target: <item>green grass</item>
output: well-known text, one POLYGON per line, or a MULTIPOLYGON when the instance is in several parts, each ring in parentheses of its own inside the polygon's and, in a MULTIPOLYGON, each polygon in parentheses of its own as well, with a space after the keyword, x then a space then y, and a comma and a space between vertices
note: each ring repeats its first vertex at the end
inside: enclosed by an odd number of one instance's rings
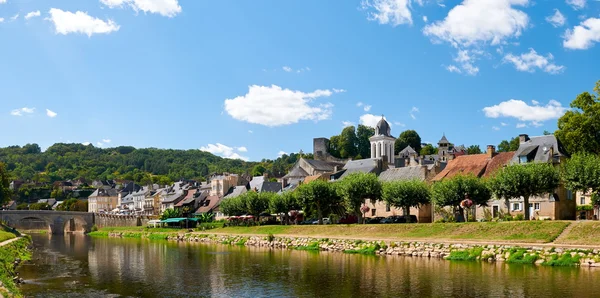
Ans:
POLYGON ((559 257, 556 255, 554 255, 550 258, 546 260, 542 263, 542 265, 547 266, 578 266, 580 263, 580 256, 578 255, 573 256, 568 252, 565 253, 559 257))
POLYGON ((210 232, 229 234, 245 234, 268 235, 266 234, 315 237, 329 237, 400 240, 459 240, 482 241, 493 241, 535 243, 545 243, 553 241, 568 226, 570 222, 556 221, 523 221, 519 222, 445 223, 421 224, 385 224, 363 225, 311 225, 289 226, 280 225, 245 227, 230 227, 214 229, 210 232))
POLYGON ((14 273, 13 264, 16 258, 19 258, 24 261, 31 259, 31 253, 27 250, 27 246, 30 244, 31 240, 29 237, 24 237, 0 248, 0 280, 4 286, 10 293, 10 295, 6 295, 6 293, 0 293, 10 297, 21 297, 18 289, 11 279, 14 273))
POLYGON ((600 245, 600 222, 594 221, 590 221, 588 222, 581 222, 575 223, 572 229, 567 234, 562 236, 556 243, 562 244, 585 245, 600 245))
POLYGON ((320 246, 319 248, 320 243, 317 241, 315 241, 305 246, 298 246, 293 249, 299 250, 312 251, 320 251, 320 246))
POLYGON ((378 251, 382 248, 381 247, 377 242, 376 244, 372 245, 365 246, 359 249, 348 250, 344 250, 344 253, 351 254, 373 255, 375 255, 377 251, 378 251))
POLYGON ((524 264, 533 264, 540 258, 538 254, 536 253, 532 254, 528 254, 526 250, 524 249, 519 249, 517 250, 513 249, 510 254, 508 259, 506 261, 507 263, 524 264))
POLYGON ((12 233, 3 231, 0 231, 0 242, 4 242, 4 241, 12 239, 16 237, 16 235, 12 233))
POLYGON ((449 256, 447 258, 448 260, 457 261, 474 261, 478 260, 481 256, 484 249, 481 247, 474 247, 474 248, 463 250, 459 250, 451 251, 449 256))

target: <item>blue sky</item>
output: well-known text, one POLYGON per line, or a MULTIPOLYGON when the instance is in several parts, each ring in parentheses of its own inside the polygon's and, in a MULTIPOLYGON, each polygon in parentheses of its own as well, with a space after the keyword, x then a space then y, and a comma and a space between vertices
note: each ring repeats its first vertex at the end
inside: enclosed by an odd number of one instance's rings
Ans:
POLYGON ((415 129, 426 142, 437 142, 444 133, 454 144, 495 144, 524 132, 534 136, 556 128, 556 120, 579 93, 593 89, 600 63, 600 2, 589 0, 465 0, 276 1, 78 0, 48 1, 20 0, 0 0, 0 55, 2 59, 0 98, 0 146, 39 143, 43 149, 57 142, 88 142, 101 147, 126 146, 208 150, 222 156, 255 160, 277 157, 280 152, 312 151, 312 138, 337 135, 345 124, 372 123, 384 115, 392 125, 393 136, 406 129, 415 129))

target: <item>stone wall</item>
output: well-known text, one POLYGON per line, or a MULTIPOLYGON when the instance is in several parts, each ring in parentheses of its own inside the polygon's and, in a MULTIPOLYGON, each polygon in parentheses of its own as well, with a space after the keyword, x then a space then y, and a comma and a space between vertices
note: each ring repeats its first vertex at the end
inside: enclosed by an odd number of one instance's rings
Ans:
POLYGON ((98 228, 109 227, 147 226, 148 221, 158 218, 151 216, 123 215, 97 214, 94 214, 95 218, 95 224, 98 228))
MULTIPOLYGON (((288 249, 311 250, 334 252, 373 254, 383 256, 399 256, 433 258, 452 260, 499 262, 556 266, 563 266, 568 265, 586 267, 600 267, 600 249, 581 248, 583 249, 540 246, 531 246, 523 247, 507 245, 486 245, 416 242, 393 242, 338 239, 325 239, 294 237, 284 237, 250 236, 220 235, 212 235, 190 233, 167 236, 167 240, 237 245, 254 246, 276 249, 288 249)), ((118 232, 109 236, 119 237, 118 232)))

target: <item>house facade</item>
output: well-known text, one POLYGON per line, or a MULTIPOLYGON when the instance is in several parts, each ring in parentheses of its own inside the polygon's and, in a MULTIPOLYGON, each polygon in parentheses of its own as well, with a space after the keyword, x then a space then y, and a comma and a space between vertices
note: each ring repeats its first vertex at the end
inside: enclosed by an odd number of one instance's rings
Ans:
POLYGON ((117 189, 111 188, 106 189, 104 188, 97 188, 88 198, 88 212, 96 213, 103 212, 110 212, 119 206, 118 204, 119 200, 119 194, 117 189))

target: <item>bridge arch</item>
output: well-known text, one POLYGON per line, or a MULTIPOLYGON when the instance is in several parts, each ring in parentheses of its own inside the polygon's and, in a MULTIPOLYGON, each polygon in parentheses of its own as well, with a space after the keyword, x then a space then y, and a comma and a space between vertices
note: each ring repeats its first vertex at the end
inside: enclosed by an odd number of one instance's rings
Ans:
POLYGON ((93 213, 81 212, 68 212, 60 211, 38 210, 6 210, 4 211, 0 211, 0 219, 6 221, 9 225, 18 229, 27 229, 27 222, 36 221, 39 225, 42 221, 48 226, 49 230, 52 234, 63 234, 66 232, 90 232, 95 221, 93 213))

